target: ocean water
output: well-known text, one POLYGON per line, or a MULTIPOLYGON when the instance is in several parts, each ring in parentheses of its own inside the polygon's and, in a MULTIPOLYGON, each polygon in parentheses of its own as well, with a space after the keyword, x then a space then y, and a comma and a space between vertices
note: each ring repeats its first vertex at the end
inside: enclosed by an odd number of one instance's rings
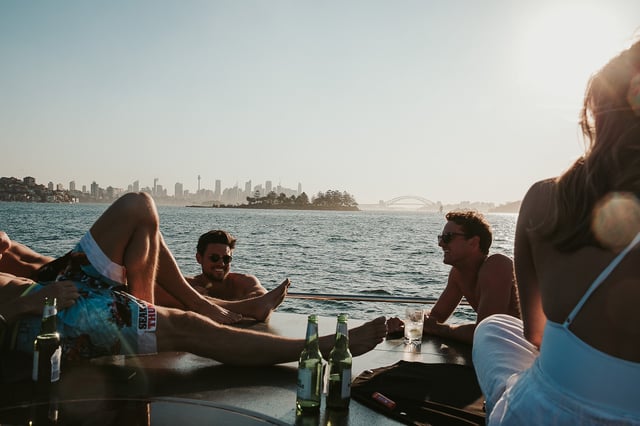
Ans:
MULTIPOLYGON (((450 267, 442 263, 442 252, 437 243, 437 237, 445 223, 444 215, 439 213, 370 211, 351 212, 273 210, 218 209, 158 206, 162 232, 184 275, 195 275, 200 271, 194 255, 198 236, 209 229, 226 229, 238 239, 233 258, 232 271, 255 274, 267 289, 273 288, 285 278, 291 278, 291 292, 353 294, 437 298, 445 286, 450 267)), ((10 237, 50 256, 61 256, 72 247, 106 208, 106 204, 52 204, 0 202, 0 230, 5 230, 10 237)), ((346 311, 351 318, 369 319, 380 315, 399 316, 406 305, 397 303, 342 301, 317 301, 287 298, 278 311, 333 316, 346 311)), ((495 233, 491 251, 513 256, 513 243, 517 214, 485 214, 495 233)), ((467 306, 460 306, 450 321, 455 322, 475 320, 475 313, 467 306)))

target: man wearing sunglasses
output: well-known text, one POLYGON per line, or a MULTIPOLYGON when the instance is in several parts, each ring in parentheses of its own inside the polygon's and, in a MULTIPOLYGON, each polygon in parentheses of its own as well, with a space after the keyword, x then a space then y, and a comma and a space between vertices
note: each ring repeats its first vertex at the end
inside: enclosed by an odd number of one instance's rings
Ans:
MULTIPOLYGON (((500 253, 489 254, 492 238, 491 227, 482 214, 474 211, 453 211, 446 214, 447 221, 441 235, 438 235, 438 244, 443 250, 443 262, 451 266, 446 287, 429 313, 425 317, 423 333, 450 338, 468 343, 472 343, 476 325, 487 316, 500 313, 520 317, 519 297, 516 285, 513 262, 511 258, 500 253), (476 323, 450 324, 445 323, 460 303, 464 297, 477 314, 476 323)), ((397 318, 390 318, 387 324, 390 334, 402 330, 403 322, 397 318)))
POLYGON ((212 230, 203 234, 199 238, 197 246, 196 259, 201 266, 202 273, 193 277, 188 277, 187 281, 201 294, 224 300, 239 300, 259 296, 267 292, 258 279, 254 275, 230 272, 233 252, 235 248, 236 240, 232 235, 223 230, 212 230))

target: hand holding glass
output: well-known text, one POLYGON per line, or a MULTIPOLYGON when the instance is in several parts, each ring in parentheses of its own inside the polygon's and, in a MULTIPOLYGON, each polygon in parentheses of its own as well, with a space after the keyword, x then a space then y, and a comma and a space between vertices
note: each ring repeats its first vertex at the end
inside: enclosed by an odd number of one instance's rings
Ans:
POLYGON ((421 308, 410 307, 406 308, 404 322, 404 339, 405 343, 417 345, 421 344, 423 331, 424 319, 424 310, 421 308))

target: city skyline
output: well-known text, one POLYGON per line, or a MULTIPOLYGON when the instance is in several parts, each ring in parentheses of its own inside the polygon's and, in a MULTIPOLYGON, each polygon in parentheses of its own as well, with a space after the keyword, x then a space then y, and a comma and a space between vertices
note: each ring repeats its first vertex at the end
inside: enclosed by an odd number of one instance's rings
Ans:
POLYGON ((73 203, 110 203, 128 192, 146 192, 153 197, 158 205, 177 205, 197 207, 235 207, 316 210, 332 209, 354 211, 362 209, 367 210, 424 211, 440 211, 458 209, 469 209, 483 212, 506 213, 518 213, 521 200, 497 205, 493 202, 477 201, 463 201, 456 203, 433 202, 420 196, 405 195, 396 197, 390 200, 381 200, 375 204, 358 203, 354 196, 346 191, 332 190, 323 191, 311 196, 303 192, 300 182, 296 190, 279 186, 272 187, 269 181, 265 182, 265 189, 259 184, 252 188, 250 182, 246 182, 243 190, 237 186, 222 189, 221 181, 217 179, 214 191, 202 187, 195 193, 184 192, 180 183, 175 184, 175 194, 169 195, 166 189, 158 184, 159 179, 154 179, 154 187, 139 187, 137 180, 125 190, 111 187, 103 188, 93 181, 89 189, 83 184, 81 190, 77 188, 75 181, 71 181, 68 188, 50 181, 46 185, 39 183, 31 175, 23 178, 0 176, 0 202, 73 203))
MULTIPOLYGON (((140 180, 135 180, 124 188, 107 185, 103 187, 101 183, 94 181, 90 184, 79 184, 74 180, 70 180, 67 187, 62 182, 54 183, 53 181, 41 182, 34 178, 34 183, 44 185, 50 189, 78 191, 85 193, 92 193, 91 186, 95 185, 103 190, 111 187, 114 193, 118 195, 127 192, 146 191, 156 196, 175 197, 196 195, 200 192, 205 196, 214 196, 213 200, 220 200, 219 196, 222 192, 236 188, 240 189, 242 193, 254 195, 258 192, 259 196, 264 196, 272 191, 277 194, 284 193, 288 196, 306 193, 311 199, 320 192, 335 191, 346 192, 354 196, 357 202, 357 196, 345 188, 327 188, 311 193, 305 190, 301 182, 296 183, 297 188, 290 188, 279 183, 274 185, 270 179, 262 183, 254 184, 253 180, 246 181, 242 185, 237 182, 230 186, 223 187, 223 179, 216 179, 211 187, 202 186, 200 179, 197 185, 201 186, 198 190, 194 191, 185 190, 178 196, 177 187, 184 188, 183 182, 177 182, 170 186, 166 186, 161 183, 161 179, 155 178, 152 185, 140 184, 140 180), (174 187, 174 193, 168 192, 170 187, 174 187)), ((388 199, 380 199, 375 203, 359 203, 363 204, 377 204, 382 201, 386 202, 394 198, 410 196, 424 198, 423 194, 403 194, 399 193, 388 199)), ((465 199, 456 202, 477 202, 499 204, 489 200, 477 200, 465 199)), ((12 176, 20 180, 32 177, 32 175, 21 177, 12 176)), ((442 203, 438 200, 427 200, 436 203, 442 203)))
POLYGON ((32 176, 41 182, 109 185, 125 189, 134 179, 149 187, 157 177, 170 192, 177 181, 193 193, 199 182, 211 186, 220 177, 228 184, 272 181, 291 188, 301 181, 308 195, 332 189, 350 192, 362 205, 411 194, 446 203, 481 199, 499 204, 521 199, 533 182, 563 173, 584 151, 577 120, 588 77, 638 34, 639 0, 542 0, 523 2, 504 0, 403 1, 366 0, 313 2, 283 1, 114 0, 107 2, 30 2, 8 0, 0 2, 0 137, 4 176, 32 176))
POLYGON ((435 210, 443 206, 451 208, 470 208, 483 211, 488 211, 495 208, 508 208, 510 212, 516 212, 521 200, 516 200, 499 203, 488 200, 474 200, 470 199, 447 202, 428 199, 418 194, 403 194, 385 200, 381 199, 374 203, 362 203, 349 191, 336 188, 331 188, 313 193, 309 193, 303 189, 302 183, 298 183, 297 189, 285 187, 281 185, 273 185, 271 181, 265 181, 264 189, 262 184, 253 185, 252 181, 245 182, 242 188, 237 182, 234 186, 222 188, 222 180, 217 178, 213 189, 202 187, 196 192, 183 191, 181 196, 176 196, 178 188, 182 189, 182 184, 178 182, 174 184, 174 194, 170 193, 163 185, 159 184, 160 178, 154 179, 154 186, 140 185, 139 181, 134 181, 125 188, 118 188, 108 185, 104 187, 94 181, 89 185, 84 184, 79 187, 74 180, 70 181, 68 187, 61 183, 47 182, 40 182, 32 176, 18 177, 0 176, 0 180, 9 179, 15 179, 28 185, 40 185, 52 191, 69 191, 71 195, 85 194, 84 201, 95 201, 110 202, 127 192, 148 192, 161 203, 178 204, 185 202, 191 202, 208 206, 212 201, 224 205, 247 204, 247 197, 258 198, 265 197, 270 191, 278 195, 285 194, 288 198, 300 196, 305 192, 309 200, 333 191, 349 194, 358 205, 368 208, 385 208, 391 206, 402 208, 416 209, 420 207, 435 210))
MULTIPOLYGON (((184 188, 183 182, 176 182, 167 186, 162 183, 160 178, 153 178, 153 184, 147 185, 142 183, 137 179, 128 184, 126 188, 122 187, 118 187, 108 184, 103 187, 104 183, 98 182, 92 179, 91 184, 84 183, 80 184, 74 179, 68 181, 67 186, 61 182, 56 183, 52 181, 45 182, 35 179, 36 183, 45 185, 53 189, 64 190, 80 190, 77 188, 82 188, 82 192, 91 192, 87 189, 94 185, 98 185, 102 188, 111 187, 118 191, 130 191, 151 190, 154 192, 165 192, 167 196, 174 196, 179 195, 176 190, 179 187, 184 188), (168 188, 173 186, 174 190, 173 193, 168 192, 168 188)), ((261 183, 254 185, 252 180, 244 182, 241 186, 237 181, 233 186, 228 186, 223 189, 227 189, 237 187, 243 187, 246 192, 248 184, 253 191, 264 186, 264 191, 267 193, 276 188, 281 188, 287 192, 294 191, 300 193, 305 191, 300 190, 302 184, 298 181, 296 190, 287 187, 279 183, 274 185, 272 180, 266 180, 264 184, 261 183)), ((201 191, 207 190, 215 192, 217 188, 222 186, 222 179, 216 179, 211 187, 201 186, 201 182, 199 179, 196 190, 183 189, 184 193, 195 194, 201 191)), ((11 176, 21 180, 28 177, 33 177, 33 175, 19 177, 17 176, 11 176)))

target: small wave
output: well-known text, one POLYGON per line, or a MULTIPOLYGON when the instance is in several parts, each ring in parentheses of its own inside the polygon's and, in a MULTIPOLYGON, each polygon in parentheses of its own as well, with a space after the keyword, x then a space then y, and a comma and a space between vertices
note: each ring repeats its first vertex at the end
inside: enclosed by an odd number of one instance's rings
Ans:
POLYGON ((342 243, 354 243, 358 242, 356 240, 342 237, 328 237, 326 241, 330 243, 337 243, 335 242, 342 243))
POLYGON ((359 291, 355 294, 376 295, 391 295, 394 294, 390 292, 385 289, 376 289, 370 290, 367 289, 359 291))

